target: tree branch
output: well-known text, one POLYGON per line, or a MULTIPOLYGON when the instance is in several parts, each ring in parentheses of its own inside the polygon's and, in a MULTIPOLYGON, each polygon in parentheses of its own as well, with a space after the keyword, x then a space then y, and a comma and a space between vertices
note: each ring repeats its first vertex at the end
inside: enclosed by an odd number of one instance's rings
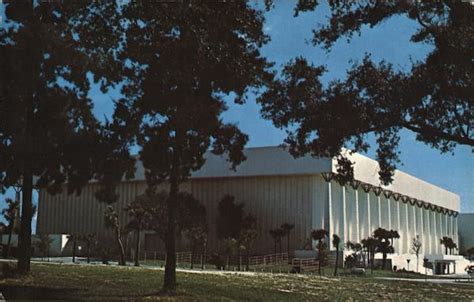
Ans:
POLYGON ((422 126, 416 126, 409 123, 404 123, 403 126, 404 127, 417 133, 429 135, 437 137, 441 139, 452 141, 456 142, 460 144, 474 146, 474 139, 472 139, 468 137, 459 136, 450 134, 437 129, 433 127, 424 125, 422 126))

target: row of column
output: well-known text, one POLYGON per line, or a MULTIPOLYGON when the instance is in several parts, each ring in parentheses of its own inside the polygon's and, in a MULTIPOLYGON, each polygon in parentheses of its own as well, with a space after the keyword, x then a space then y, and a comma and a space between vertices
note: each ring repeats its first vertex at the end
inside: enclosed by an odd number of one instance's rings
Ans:
POLYGON ((354 189, 350 186, 342 186, 335 182, 328 182, 328 197, 326 227, 329 231, 330 239, 333 234, 337 234, 345 244, 347 241, 358 242, 372 235, 373 231, 380 227, 390 230, 395 230, 400 234, 400 239, 394 240, 394 246, 396 253, 401 254, 411 253, 413 239, 418 236, 422 243, 422 254, 444 254, 444 248, 440 243, 440 239, 444 236, 451 237, 458 245, 457 217, 415 205, 411 205, 409 202, 405 203, 400 199, 396 200, 392 197, 388 198, 382 194, 377 195, 372 191, 366 192, 360 188, 354 189))

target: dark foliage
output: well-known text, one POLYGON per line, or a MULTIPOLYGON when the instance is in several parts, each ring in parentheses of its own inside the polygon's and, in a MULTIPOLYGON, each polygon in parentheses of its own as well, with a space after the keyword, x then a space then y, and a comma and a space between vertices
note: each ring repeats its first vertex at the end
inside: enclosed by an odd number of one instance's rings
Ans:
MULTIPOLYGON (((325 71, 325 67, 312 65, 303 58, 295 58, 284 67, 281 76, 259 100, 264 117, 272 120, 277 127, 288 129, 289 136, 285 140, 294 156, 301 156, 308 153, 317 156, 338 156, 344 146, 354 151, 368 151, 367 133, 375 134, 377 146, 377 157, 380 167, 379 177, 384 185, 393 181, 394 170, 399 162, 399 131, 404 128, 416 132, 416 139, 443 152, 452 152, 457 144, 474 146, 473 109, 474 66, 472 62, 474 38, 474 7, 467 1, 330 1, 330 19, 328 23, 314 30, 313 42, 315 46, 322 45, 328 52, 335 42, 343 38, 349 39, 364 26, 375 27, 393 16, 403 15, 419 24, 419 29, 411 38, 411 42, 431 44, 434 49, 424 60, 416 61, 408 72, 400 71, 387 62, 374 62, 368 54, 362 62, 356 64, 348 71, 346 79, 331 82, 326 88, 321 85, 321 77, 325 71)), ((295 8, 296 13, 316 10, 319 1, 300 0, 295 8)), ((342 169, 347 172, 353 169, 350 165, 342 169)))
POLYGON ((321 277, 322 271, 322 267, 326 265, 328 254, 328 244, 325 242, 329 239, 327 238, 329 234, 326 230, 322 229, 318 229, 316 230, 312 230, 311 234, 311 238, 315 241, 317 241, 316 248, 317 252, 318 268, 318 272, 321 277))
POLYGON ((400 238, 400 237, 397 231, 392 230, 388 230, 381 228, 377 228, 373 233, 373 238, 377 239, 377 244, 375 248, 375 252, 382 253, 383 257, 382 262, 382 269, 385 269, 386 264, 387 254, 391 254, 396 252, 395 251, 393 244, 393 239, 395 239, 400 238))
POLYGON ((0 78, 0 186, 2 190, 14 186, 21 186, 23 199, 22 204, 21 230, 19 236, 19 272, 26 273, 30 268, 31 246, 31 220, 33 215, 32 194, 33 188, 43 189, 53 194, 62 190, 63 185, 67 186, 68 193, 80 193, 82 187, 93 177, 102 178, 96 173, 103 159, 95 156, 103 154, 95 146, 100 143, 100 126, 92 113, 92 101, 88 97, 90 85, 88 75, 92 75, 94 81, 99 82, 104 91, 113 83, 118 81, 120 73, 111 72, 119 66, 113 59, 119 37, 111 24, 117 11, 116 2, 76 1, 69 3, 57 1, 4 1, 6 17, 0 31, 0 78))
POLYGON ((178 195, 182 183, 205 163, 205 153, 209 150, 216 154, 226 154, 232 169, 246 158, 241 150, 247 141, 247 136, 240 132, 236 125, 224 123, 220 116, 227 108, 223 96, 230 94, 235 95, 235 102, 242 103, 249 88, 261 86, 272 78, 272 74, 267 71, 270 66, 260 54, 259 47, 269 40, 262 30, 263 14, 249 4, 242 2, 210 3, 204 2, 200 3, 182 2, 178 3, 142 2, 132 1, 123 6, 123 26, 126 43, 118 56, 127 79, 122 91, 125 97, 117 103, 114 122, 122 133, 133 133, 140 148, 140 157, 145 168, 146 178, 150 187, 166 182, 169 186, 166 239, 167 261, 165 269, 164 290, 173 292, 176 286, 175 273, 176 260, 175 244, 178 195))
POLYGON ((243 203, 236 204, 234 197, 229 195, 225 195, 221 200, 218 205, 218 215, 216 221, 216 226, 217 236, 219 239, 232 238, 238 238, 240 231, 241 231, 244 214, 243 203))

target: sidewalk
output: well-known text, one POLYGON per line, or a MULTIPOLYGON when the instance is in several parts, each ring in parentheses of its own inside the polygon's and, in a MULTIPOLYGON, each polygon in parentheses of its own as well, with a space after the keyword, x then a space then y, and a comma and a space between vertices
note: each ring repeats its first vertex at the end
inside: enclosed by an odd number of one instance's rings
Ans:
POLYGON ((376 279, 382 280, 395 281, 403 281, 424 282, 429 282, 439 284, 445 284, 458 283, 463 282, 461 283, 472 284, 474 287, 474 280, 469 281, 469 280, 466 276, 458 278, 454 277, 449 279, 447 278, 440 278, 436 279, 432 278, 424 279, 402 278, 390 277, 377 277, 376 279), (463 281, 458 281, 461 280, 463 281))

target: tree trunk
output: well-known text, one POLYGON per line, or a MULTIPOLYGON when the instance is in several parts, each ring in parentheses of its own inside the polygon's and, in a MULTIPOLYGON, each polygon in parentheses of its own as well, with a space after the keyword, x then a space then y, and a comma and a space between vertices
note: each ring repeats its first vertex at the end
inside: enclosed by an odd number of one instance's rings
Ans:
POLYGON ((383 253, 382 265, 382 269, 385 270, 387 255, 386 253, 383 253))
POLYGON ((207 239, 206 242, 204 244, 203 255, 203 259, 201 265, 201 269, 203 270, 205 266, 207 253, 207 239))
POLYGON ((119 252, 120 256, 119 263, 120 266, 126 266, 125 257, 124 247, 122 242, 120 228, 118 227, 115 228, 116 237, 116 241, 119 248, 119 252))
POLYGON ((90 261, 90 240, 87 240, 87 262, 89 265, 90 261))
POLYGON ((338 264, 339 253, 339 249, 337 246, 336 251, 336 258, 335 265, 334 276, 337 276, 338 264))
POLYGON ((238 271, 242 270, 241 269, 241 264, 240 266, 241 262, 241 253, 240 248, 239 246, 238 253, 238 271))
POLYGON ((246 254, 246 271, 249 271, 249 263, 250 253, 250 249, 251 248, 247 247, 246 254))
POLYGON ((135 266, 140 266, 139 261, 140 242, 140 228, 137 228, 136 231, 136 237, 137 235, 136 242, 135 260, 135 266))
POLYGON ((373 273, 374 265, 375 252, 373 249, 371 252, 371 257, 370 255, 371 259, 371 273, 373 273))
POLYGON ((288 232, 287 239, 287 252, 289 258, 290 256, 290 236, 288 232))
POLYGON ((193 269, 194 265, 195 250, 195 246, 193 243, 191 250, 191 262, 190 269, 193 269))
POLYGON ((72 256, 72 262, 75 263, 76 251, 76 238, 74 234, 73 241, 72 256))
POLYGON ((278 241, 274 240, 274 254, 277 254, 277 242, 278 241))
MULTIPOLYGON (((33 185, 33 178, 31 173, 25 172, 23 175, 23 187, 22 185, 23 193, 22 208, 20 230, 19 234, 18 253, 18 261, 17 268, 19 273, 24 274, 28 273, 30 271, 31 251, 31 224, 33 213, 32 195, 33 185)), ((28 171, 28 168, 25 169, 28 171)))
POLYGON ((9 257, 10 251, 11 241, 13 230, 13 225, 11 225, 11 229, 9 230, 8 237, 7 245, 5 251, 4 257, 7 258, 9 257))
POLYGON ((165 292, 171 293, 175 291, 176 287, 176 252, 175 241, 176 225, 177 207, 178 189, 179 191, 176 175, 170 176, 170 191, 168 201, 168 222, 166 236, 166 249, 167 259, 165 267, 165 271, 164 284, 163 288, 165 292))
POLYGON ((448 249, 446 245, 445 246, 445 254, 448 255, 448 249))
POLYGON ((279 244, 279 252, 281 255, 282 251, 282 241, 280 237, 279 244))
POLYGON ((318 243, 317 260, 318 258, 318 273, 321 278, 321 267, 322 263, 321 258, 321 246, 322 242, 320 240, 318 243))

